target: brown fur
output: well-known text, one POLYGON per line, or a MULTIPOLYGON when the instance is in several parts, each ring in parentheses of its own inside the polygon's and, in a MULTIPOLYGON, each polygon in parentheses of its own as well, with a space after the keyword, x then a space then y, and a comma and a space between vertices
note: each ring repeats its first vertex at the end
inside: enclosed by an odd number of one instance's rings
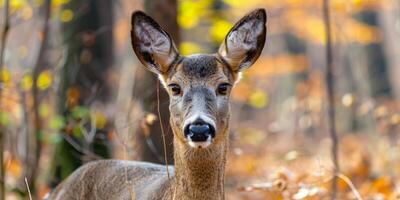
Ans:
POLYGON ((230 116, 229 107, 229 97, 230 87, 226 95, 217 93, 218 87, 221 83, 227 83, 233 86, 237 80, 238 74, 241 70, 254 63, 260 54, 264 45, 266 12, 262 9, 258 9, 243 18, 229 33, 217 54, 209 55, 196 55, 185 57, 180 57, 172 41, 156 22, 142 12, 134 13, 132 19, 132 42, 134 50, 140 61, 151 71, 158 74, 170 96, 170 109, 171 115, 170 122, 174 136, 174 150, 175 168, 170 167, 171 177, 167 177, 166 166, 141 162, 108 160, 99 161, 88 163, 77 170, 53 191, 49 198, 53 200, 96 200, 130 200, 135 199, 144 200, 169 199, 184 200, 219 200, 224 199, 224 175, 228 146, 229 120, 230 116), (215 122, 215 136, 207 148, 194 148, 187 143, 182 126, 189 116, 199 111, 215 122), (179 85, 182 91, 179 95, 173 94, 170 84, 179 85))
POLYGON ((176 140, 174 141, 175 149, 175 170, 170 166, 171 179, 168 179, 165 166, 139 162, 130 161, 104 160, 93 162, 87 164, 77 170, 53 191, 49 199, 60 200, 109 200, 113 199, 130 200, 134 199, 143 200, 173 199, 180 200, 201 200, 224 199, 223 183, 227 149, 228 147, 227 138, 222 143, 205 150, 199 149, 191 150, 176 140))

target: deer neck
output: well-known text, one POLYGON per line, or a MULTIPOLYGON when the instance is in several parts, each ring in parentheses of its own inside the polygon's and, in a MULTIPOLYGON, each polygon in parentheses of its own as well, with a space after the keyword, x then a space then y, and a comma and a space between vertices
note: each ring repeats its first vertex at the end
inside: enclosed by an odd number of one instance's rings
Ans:
POLYGON ((183 199, 198 200, 202 199, 219 200, 224 199, 224 175, 228 143, 227 145, 227 139, 217 144, 212 145, 206 149, 193 149, 175 139, 174 140, 175 177, 172 189, 174 199, 185 200, 183 199))

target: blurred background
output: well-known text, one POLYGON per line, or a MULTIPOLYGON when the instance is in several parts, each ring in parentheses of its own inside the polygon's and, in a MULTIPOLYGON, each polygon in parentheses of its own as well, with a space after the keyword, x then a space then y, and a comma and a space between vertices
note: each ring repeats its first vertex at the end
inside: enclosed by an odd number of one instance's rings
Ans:
MULTIPOLYGON (((255 8, 264 7, 268 14, 266 45, 261 56, 254 66, 245 72, 243 77, 232 93, 231 144, 226 174, 226 187, 227 199, 237 200, 280 199, 329 199, 333 168, 330 152, 331 142, 328 131, 325 45, 325 31, 321 0, 86 0, 0 0, 0 31, 9 21, 9 30, 0 32, 0 46, 4 47, 4 53, 0 62, 0 125, 5 177, 5 194, 7 199, 27 199, 27 184, 35 199, 42 197, 80 165, 96 159, 109 158, 150 161, 164 164, 160 120, 166 128, 168 161, 172 164, 171 133, 168 123, 168 97, 161 87, 159 101, 157 95, 158 84, 154 75, 146 71, 134 56, 130 39, 130 16, 134 10, 143 10, 158 21, 173 38, 183 55, 215 52, 233 24, 245 14, 255 8), (9 18, 5 17, 7 1, 9 5, 9 18), (159 102, 161 121, 156 109, 159 102)), ((338 199, 365 199, 400 199, 400 2, 395 0, 330 0, 334 68, 336 125, 339 138, 339 156, 340 170, 338 186, 338 199)))

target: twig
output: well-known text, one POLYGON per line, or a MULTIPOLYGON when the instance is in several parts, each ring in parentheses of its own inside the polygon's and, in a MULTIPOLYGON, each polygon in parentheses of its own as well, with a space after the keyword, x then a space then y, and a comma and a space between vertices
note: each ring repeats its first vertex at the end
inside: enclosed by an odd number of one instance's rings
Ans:
POLYGON ((343 180, 350 188, 355 196, 357 200, 363 200, 363 199, 358 191, 352 182, 348 177, 344 175, 339 173, 338 175, 337 173, 335 177, 337 177, 343 180))
MULTIPOLYGON (((153 141, 150 137, 146 136, 145 139, 145 141, 150 150, 154 155, 154 157, 155 155, 157 159, 161 164, 164 160, 165 163, 165 158, 164 158, 165 153, 164 154, 164 155, 161 155, 157 149, 157 148, 153 141)), ((164 151, 165 152, 165 149, 164 151)))
POLYGON ((21 86, 21 82, 20 82, 16 85, 18 85, 17 89, 20 97, 19 101, 22 111, 23 120, 20 124, 20 130, 17 132, 22 135, 20 141, 24 141, 21 145, 23 149, 21 150, 21 154, 23 166, 23 170, 21 178, 21 186, 23 183, 25 178, 29 175, 30 171, 29 172, 30 168, 25 166, 30 166, 30 159, 28 155, 30 154, 30 145, 31 147, 30 141, 32 141, 30 134, 30 120, 27 102, 27 92, 23 90, 21 86))
MULTIPOLYGON (((323 12, 325 29, 326 43, 326 83, 327 87, 328 107, 328 123, 330 136, 332 141, 332 145, 331 149, 332 159, 334 166, 334 174, 339 174, 338 151, 338 138, 335 125, 336 125, 335 120, 335 107, 334 103, 335 95, 334 87, 333 66, 332 43, 330 19, 329 0, 323 0, 323 12)), ((332 181, 332 194, 331 199, 334 200, 336 199, 337 187, 337 179, 335 175, 332 181)))
MULTIPOLYGON (((337 177, 338 178, 342 179, 350 188, 355 196, 357 200, 363 200, 363 199, 358 191, 352 182, 348 177, 341 173, 336 173, 338 174, 332 173, 332 176, 326 180, 323 180, 319 183, 326 183, 332 180, 337 177)), ((318 160, 318 164, 322 172, 322 169, 325 169, 327 171, 331 172, 330 170, 326 168, 321 164, 319 158, 318 160)))
POLYGON ((168 179, 170 179, 169 169, 168 165, 167 150, 165 134, 164 129, 163 122, 161 117, 160 108, 160 82, 158 79, 157 84, 157 104, 158 114, 160 125, 163 140, 164 156, 166 168, 168 179))
POLYGON ((30 200, 32 200, 32 197, 28 182, 26 176, 25 178, 25 182, 27 189, 29 197, 30 200))
MULTIPOLYGON (((10 1, 9 0, 5 0, 4 3, 4 26, 2 32, 1 38, 0 55, 0 105, 2 102, 2 92, 4 84, 2 84, 2 78, 1 74, 3 70, 4 58, 5 45, 7 38, 10 26, 9 13, 9 5, 10 1)), ((4 200, 5 198, 5 170, 3 153, 4 151, 4 136, 6 132, 4 127, 0 124, 0 200, 4 200)))
POLYGON ((46 0, 43 6, 45 11, 42 32, 43 35, 34 69, 33 70, 33 87, 32 91, 33 101, 33 112, 34 128, 33 132, 35 141, 35 148, 33 162, 31 166, 31 173, 29 178, 30 180, 30 184, 32 188, 33 192, 35 192, 35 178, 37 173, 39 162, 41 151, 42 144, 41 143, 41 138, 40 134, 42 134, 42 122, 39 113, 39 92, 37 83, 38 77, 43 68, 43 61, 45 57, 44 51, 47 45, 48 39, 49 26, 50 10, 51 0, 46 0))
POLYGON ((69 136, 65 134, 61 134, 61 135, 65 141, 69 144, 77 151, 85 155, 90 157, 92 159, 97 159, 95 160, 103 159, 105 158, 101 156, 96 154, 85 148, 81 146, 77 143, 69 136))

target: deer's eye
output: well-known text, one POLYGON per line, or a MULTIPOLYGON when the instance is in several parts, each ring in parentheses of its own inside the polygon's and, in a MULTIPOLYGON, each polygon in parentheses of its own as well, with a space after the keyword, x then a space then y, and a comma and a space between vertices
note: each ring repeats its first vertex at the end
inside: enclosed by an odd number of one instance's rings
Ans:
POLYGON ((226 95, 230 86, 230 84, 228 83, 222 83, 218 85, 217 92, 218 95, 226 95))
POLYGON ((176 96, 181 94, 181 87, 177 84, 169 84, 168 86, 171 90, 173 95, 176 96))

